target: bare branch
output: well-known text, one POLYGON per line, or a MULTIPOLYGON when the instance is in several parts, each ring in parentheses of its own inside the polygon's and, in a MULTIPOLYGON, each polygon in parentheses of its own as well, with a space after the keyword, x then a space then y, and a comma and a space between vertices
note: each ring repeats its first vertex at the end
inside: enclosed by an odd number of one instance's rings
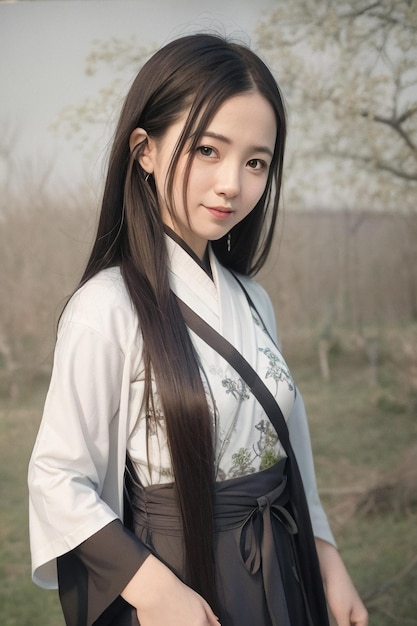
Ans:
POLYGON ((379 6, 379 2, 377 1, 367 7, 362 8, 364 9, 359 10, 351 11, 340 16, 342 19, 351 18, 356 18, 379 6))
POLYGON ((377 12, 373 9, 382 9, 380 1, 376 1, 368 6, 352 10, 346 13, 341 13, 339 18, 344 19, 355 20, 365 15, 391 25, 399 26, 415 31, 417 30, 416 26, 409 21, 404 20, 392 15, 392 9, 387 12, 377 12))
POLYGON ((401 124, 405 121, 411 117, 415 114, 417 114, 417 105, 413 107, 404 112, 404 113, 397 118, 397 122, 400 124, 401 124))
POLYGON ((364 155, 334 150, 329 150, 327 153, 331 156, 340 159, 350 160, 354 162, 356 161, 373 165, 377 169, 386 171, 401 179, 409 181, 417 182, 417 171, 413 172, 408 172, 402 169, 393 166, 385 161, 364 155))
MULTIPOLYGON (((407 118, 411 117, 412 113, 402 115, 401 118, 395 118, 393 117, 389 118, 379 115, 373 115, 368 112, 363 112, 360 114, 364 117, 371 117, 375 122, 380 123, 387 126, 391 128, 403 139, 406 144, 413 152, 417 153, 417 146, 412 140, 408 133, 402 128, 401 123, 407 118)), ((417 106, 414 110, 414 112, 417 111, 417 106)))
MULTIPOLYGON (((387 163, 380 160, 375 160, 375 164, 378 169, 389 172, 395 176, 404 180, 417 182, 417 171, 413 173, 404 171, 397 168, 387 163)), ((369 158, 367 161, 372 162, 373 159, 369 158)))

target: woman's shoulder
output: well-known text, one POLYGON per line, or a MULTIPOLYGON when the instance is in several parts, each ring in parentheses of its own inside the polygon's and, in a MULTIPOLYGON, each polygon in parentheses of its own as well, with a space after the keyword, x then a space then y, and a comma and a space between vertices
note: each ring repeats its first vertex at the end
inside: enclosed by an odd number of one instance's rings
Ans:
POLYGON ((250 277, 238 274, 236 276, 241 284, 242 285, 257 308, 262 309, 262 311, 268 312, 268 313, 272 311, 272 305, 271 300, 267 292, 263 286, 256 280, 250 277))
POLYGON ((132 325, 136 318, 135 312, 119 267, 113 267, 101 271, 84 283, 70 298, 61 317, 61 325, 68 323, 79 323, 106 334, 117 331, 121 326, 125 328, 132 325))
POLYGON ((276 327, 275 311, 269 295, 265 288, 255 279, 240 274, 236 276, 244 289, 253 303, 263 322, 271 335, 275 338, 277 334, 276 327))

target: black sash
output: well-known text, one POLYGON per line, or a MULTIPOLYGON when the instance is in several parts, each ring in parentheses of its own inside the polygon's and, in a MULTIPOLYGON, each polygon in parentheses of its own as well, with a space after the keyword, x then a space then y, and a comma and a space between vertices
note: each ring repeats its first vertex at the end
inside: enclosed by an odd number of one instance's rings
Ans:
POLYGON ((290 509, 298 527, 298 532, 294 538, 299 560, 299 570, 303 576, 302 584, 309 613, 309 626, 329 626, 329 620, 318 559, 307 502, 300 472, 290 441, 288 428, 284 417, 274 397, 256 372, 241 354, 234 347, 181 300, 177 297, 178 304, 188 327, 224 358, 230 364, 246 383, 262 407, 277 432, 280 441, 288 457, 287 466, 290 500, 290 509))

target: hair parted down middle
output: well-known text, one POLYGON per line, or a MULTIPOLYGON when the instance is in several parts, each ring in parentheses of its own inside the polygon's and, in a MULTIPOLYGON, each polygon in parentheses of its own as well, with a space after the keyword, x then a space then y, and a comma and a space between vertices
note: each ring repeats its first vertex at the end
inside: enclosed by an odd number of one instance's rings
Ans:
POLYGON ((280 91, 270 71, 260 58, 244 46, 210 34, 195 34, 172 41, 152 56, 140 70, 130 89, 122 109, 111 152, 96 239, 82 279, 81 285, 102 269, 119 266, 137 315, 143 338, 143 356, 145 367, 145 405, 152 406, 152 376, 158 393, 165 420, 178 500, 183 526, 188 583, 215 606, 215 582, 212 552, 213 517, 212 510, 212 492, 214 459, 212 421, 195 354, 188 332, 169 285, 164 227, 152 179, 146 182, 138 160, 143 144, 130 151, 129 138, 135 128, 144 128, 149 136, 157 140, 188 110, 188 115, 168 172, 166 188, 170 211, 176 213, 172 199, 174 180, 178 159, 191 140, 191 147, 185 172, 183 194, 185 207, 187 186, 194 151, 205 129, 223 103, 230 98, 244 93, 258 91, 271 105, 276 116, 277 130, 274 153, 264 193, 252 212, 232 229, 233 248, 227 252, 227 236, 211 243, 219 262, 235 271, 247 275, 255 274, 264 264, 271 247, 278 208, 286 131, 285 112, 280 91))

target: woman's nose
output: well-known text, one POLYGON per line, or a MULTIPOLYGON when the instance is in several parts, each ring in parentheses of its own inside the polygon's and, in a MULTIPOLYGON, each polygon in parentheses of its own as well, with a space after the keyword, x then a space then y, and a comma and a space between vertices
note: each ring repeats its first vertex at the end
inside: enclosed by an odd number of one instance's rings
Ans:
POLYGON ((217 195, 221 195, 230 198, 237 196, 239 193, 241 184, 239 168, 230 164, 219 168, 215 184, 215 191, 217 195))

